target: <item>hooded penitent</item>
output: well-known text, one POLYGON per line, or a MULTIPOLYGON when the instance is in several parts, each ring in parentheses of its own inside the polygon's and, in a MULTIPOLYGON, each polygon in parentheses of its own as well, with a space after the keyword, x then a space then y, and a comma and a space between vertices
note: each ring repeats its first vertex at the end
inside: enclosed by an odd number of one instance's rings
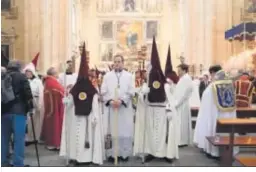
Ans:
POLYGON ((170 79, 176 84, 178 83, 179 79, 179 78, 176 73, 177 72, 173 71, 173 68, 171 58, 171 53, 170 46, 169 44, 167 57, 166 61, 165 70, 165 77, 170 79))
POLYGON ((89 78, 89 68, 88 64, 86 60, 86 54, 85 45, 84 43, 83 50, 81 57, 80 67, 78 76, 77 81, 73 87, 70 92, 72 95, 74 100, 75 108, 75 114, 79 116, 87 116, 91 113, 94 94, 98 93, 97 92, 95 88, 91 82, 89 78))
POLYGON ((88 131, 89 131, 88 127, 89 123, 88 116, 90 115, 92 108, 93 98, 96 93, 97 93, 96 89, 93 85, 89 77, 89 65, 86 56, 85 44, 84 42, 81 58, 80 66, 77 80, 75 84, 71 90, 70 93, 73 97, 75 108, 75 115, 80 116, 85 116, 86 118, 86 131, 85 144, 85 148, 90 148, 88 131))
POLYGON ((151 69, 149 73, 149 80, 148 84, 149 84, 150 91, 148 94, 148 101, 152 103, 161 103, 166 101, 166 97, 164 87, 165 81, 165 77, 161 68, 156 44, 155 40, 155 36, 153 39, 153 40, 151 56, 151 69))
POLYGON ((32 62, 31 62, 27 65, 24 67, 23 71, 26 72, 27 70, 31 72, 32 72, 35 77, 39 77, 38 76, 36 72, 36 68, 38 63, 39 54, 38 52, 34 58, 33 58, 32 62))

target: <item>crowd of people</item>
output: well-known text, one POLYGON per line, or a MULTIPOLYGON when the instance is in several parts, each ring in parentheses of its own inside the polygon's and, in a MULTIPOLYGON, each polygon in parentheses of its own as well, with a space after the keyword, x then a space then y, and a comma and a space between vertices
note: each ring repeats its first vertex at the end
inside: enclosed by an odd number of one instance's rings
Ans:
POLYGON ((164 72, 162 71, 155 41, 153 39, 152 52, 150 62, 145 69, 140 69, 133 74, 124 69, 124 56, 115 54, 113 67, 107 72, 101 72, 97 69, 89 69, 89 64, 84 44, 81 59, 79 73, 74 72, 72 61, 67 61, 66 72, 59 74, 55 67, 48 68, 46 76, 40 77, 36 71, 38 56, 29 64, 24 67, 17 61, 11 61, 1 68, 2 83, 1 150, 1 166, 24 166, 25 147, 35 143, 44 144, 48 150, 58 151, 60 156, 66 158, 69 166, 75 166, 84 163, 102 165, 105 160, 115 163, 119 161, 128 161, 131 156, 140 156, 143 162, 148 162, 156 158, 164 159, 170 163, 174 160, 179 158, 179 149, 186 146, 193 144, 202 149, 212 157, 219 157, 218 149, 207 143, 205 136, 216 136, 216 121, 218 117, 229 118, 236 117, 236 107, 250 107, 255 94, 256 82, 255 78, 246 73, 241 73, 240 77, 235 79, 228 75, 220 65, 214 65, 209 68, 210 77, 207 75, 197 84, 188 73, 189 66, 183 63, 177 67, 177 73, 173 70, 169 48, 164 72), (191 119, 191 100, 196 94, 200 106, 193 139, 191 119), (12 90, 15 98, 10 99, 12 90), (11 164, 10 149, 13 153, 11 164), (197 86, 195 95, 195 82, 197 86))

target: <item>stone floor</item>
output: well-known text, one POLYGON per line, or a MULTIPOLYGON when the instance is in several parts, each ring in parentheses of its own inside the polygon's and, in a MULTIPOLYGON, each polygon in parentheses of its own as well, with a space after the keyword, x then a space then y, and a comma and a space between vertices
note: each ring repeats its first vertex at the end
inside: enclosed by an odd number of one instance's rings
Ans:
MULTIPOLYGON (((131 158, 128 162, 118 164, 121 166, 174 166, 218 166, 218 162, 215 160, 209 159, 202 153, 197 148, 191 147, 187 147, 183 148, 180 148, 180 159, 175 161, 174 162, 170 164, 163 160, 157 160, 159 159, 154 160, 149 163, 142 164, 140 158, 136 157, 131 158)), ((41 166, 65 166, 66 160, 63 158, 58 156, 58 152, 53 152, 45 149, 44 146, 40 145, 39 147, 39 151, 40 159, 41 166)), ((26 164, 28 164, 32 166, 37 166, 37 163, 35 149, 33 145, 32 145, 26 148, 25 163, 26 164)), ((103 166, 112 166, 114 165, 107 162, 105 162, 103 166)))

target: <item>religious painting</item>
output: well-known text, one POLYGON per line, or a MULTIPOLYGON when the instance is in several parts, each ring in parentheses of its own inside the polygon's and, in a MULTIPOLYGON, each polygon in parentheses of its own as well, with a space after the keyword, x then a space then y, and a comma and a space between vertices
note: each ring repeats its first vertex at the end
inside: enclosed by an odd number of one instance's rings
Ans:
POLYGON ((4 11, 9 11, 11 8, 11 0, 1 0, 1 10, 4 11))
POLYGON ((158 22, 156 21, 147 21, 146 26, 146 38, 148 39, 152 39, 154 35, 157 39, 158 29, 158 22))
POLYGON ((143 42, 143 25, 142 21, 118 21, 117 24, 117 51, 125 56, 132 56, 137 55, 138 47, 139 49, 143 42))
POLYGON ((135 5, 135 0, 124 0, 124 5, 123 3, 124 7, 123 7, 125 12, 134 12, 135 11, 136 3, 135 5))
POLYGON ((112 61, 113 59, 112 60, 114 53, 114 45, 112 44, 103 43, 101 44, 100 45, 100 55, 101 61, 106 62, 112 61))
POLYGON ((111 21, 104 21, 103 23, 102 21, 101 28, 101 35, 102 39, 113 39, 113 22, 111 21))
POLYGON ((247 12, 250 13, 256 13, 256 0, 245 0, 245 7, 247 12))

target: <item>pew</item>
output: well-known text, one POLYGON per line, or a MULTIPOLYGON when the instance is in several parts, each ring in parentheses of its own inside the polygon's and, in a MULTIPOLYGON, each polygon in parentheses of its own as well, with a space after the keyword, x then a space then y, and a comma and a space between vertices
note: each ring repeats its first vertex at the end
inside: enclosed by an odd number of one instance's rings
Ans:
MULTIPOLYGON (((224 166, 230 162, 226 161, 227 160, 229 159, 229 149, 230 137, 226 136, 214 136, 210 137, 206 137, 207 140, 213 145, 219 148, 220 158, 221 165, 224 166)), ((256 147, 256 136, 237 136, 235 137, 234 138, 234 142, 233 146, 252 147, 256 147)))
POLYGON ((248 157, 240 156, 236 156, 235 159, 242 165, 246 167, 256 167, 256 156, 248 157))
MULTIPOLYGON (((221 165, 224 166, 232 166, 233 158, 233 148, 237 142, 235 142, 235 133, 247 132, 248 133, 256 133, 256 119, 245 119, 233 118, 231 119, 218 119, 217 122, 216 133, 229 133, 229 143, 227 147, 225 149, 226 155, 222 155, 225 157, 221 157, 221 165)), ((254 139, 252 136, 251 139, 249 141, 247 140, 247 144, 252 144, 252 145, 249 146, 253 146, 253 144, 254 139)), ((244 143, 243 142, 243 146, 247 145, 244 143)), ((240 136, 241 138, 244 136, 240 136)))
MULTIPOLYGON (((256 107, 252 107, 248 108, 238 108, 236 109, 237 113, 237 118, 251 118, 256 117, 256 107)), ((197 118, 199 110, 199 108, 197 107, 192 107, 191 110, 191 117, 193 118, 197 118)), ((196 121, 194 120, 192 120, 192 127, 194 130, 196 123, 196 121)))

